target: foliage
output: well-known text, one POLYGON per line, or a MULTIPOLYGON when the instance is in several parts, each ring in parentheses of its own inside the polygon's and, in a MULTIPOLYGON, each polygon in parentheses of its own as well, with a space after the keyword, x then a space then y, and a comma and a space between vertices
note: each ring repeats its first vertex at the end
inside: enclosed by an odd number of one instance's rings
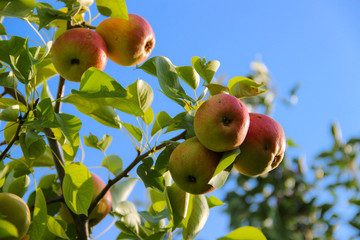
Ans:
MULTIPOLYGON (((95 28, 85 14, 90 11, 87 5, 89 1, 65 0, 53 4, 31 0, 5 1, 0 3, 0 16, 21 19, 24 25, 29 24, 41 38, 42 44, 21 36, 7 36, 5 25, 0 24, 0 34, 3 36, 0 41, 0 85, 3 89, 0 100, 0 120, 8 123, 3 129, 4 139, 1 144, 4 148, 0 156, 0 191, 13 193, 23 198, 26 192, 29 196, 27 201, 32 213, 32 221, 28 234, 31 239, 89 239, 92 230, 88 228, 88 216, 106 192, 110 191, 113 199, 111 215, 116 219, 115 225, 119 233, 117 239, 170 239, 179 231, 184 239, 194 239, 204 226, 212 208, 224 204, 214 196, 196 195, 188 194, 172 185, 168 169, 168 162, 171 153, 180 141, 194 136, 193 121, 196 110, 207 97, 222 92, 226 92, 244 100, 265 93, 267 87, 265 81, 258 82, 246 77, 233 77, 227 86, 216 82, 215 75, 221 64, 216 60, 209 61, 196 56, 190 59, 188 66, 176 66, 165 56, 154 56, 135 68, 148 73, 149 77, 158 79, 161 91, 171 103, 179 105, 183 110, 172 117, 165 111, 154 113, 151 107, 155 95, 150 84, 143 80, 138 79, 126 87, 104 72, 92 67, 83 74, 78 88, 72 89, 70 94, 63 96, 63 89, 66 79, 59 77, 57 94, 52 93, 48 85, 48 80, 58 74, 53 64, 50 51, 52 43, 57 36, 68 29, 76 27, 95 28), (81 138, 80 131, 85 122, 82 114, 60 113, 61 104, 69 104, 75 107, 77 111, 94 119, 100 125, 121 130, 133 144, 137 155, 129 165, 125 166, 119 155, 107 155, 106 151, 112 141, 112 136, 105 134, 101 139, 89 132, 81 138), (88 166, 79 159, 82 138, 85 145, 100 151, 106 155, 100 164, 112 174, 106 186, 95 199, 91 201, 94 190, 94 186, 88 166), (138 211, 137 206, 126 199, 137 180, 141 181, 151 194, 151 204, 147 211, 138 211), (58 216, 61 201, 72 211, 74 223, 67 224, 58 216), (119 119, 123 115, 132 116, 131 123, 119 119), (135 167, 138 179, 130 178, 129 174, 135 167), (50 174, 40 175, 44 170, 54 170, 50 174), (31 180, 35 183, 35 189, 28 187, 31 180), (165 136, 166 141, 157 142, 160 136, 165 136), (198 98, 195 91, 201 92, 198 98)), ((96 0, 97 11, 103 16, 127 18, 126 4, 123 0, 109 1, 96 0)), ((238 150, 225 154, 210 183, 219 189, 226 182, 238 150)), ((220 239, 265 239, 261 231, 253 227, 245 227, 236 230, 220 239)), ((0 236, 15 235, 10 227, 5 231, 1 227, 0 236)), ((1 220, 1 226, 12 225, 5 220, 1 220)))
MULTIPOLYGON (((333 144, 329 149, 319 153, 313 161, 306 161, 305 156, 301 155, 292 157, 286 154, 282 164, 271 173, 256 178, 252 178, 242 175, 237 175, 231 179, 239 186, 236 191, 229 191, 226 195, 225 201, 227 205, 226 211, 230 216, 230 228, 237 228, 240 224, 245 226, 250 225, 260 228, 268 239, 337 239, 335 232, 338 227, 351 229, 354 239, 360 234, 359 215, 359 169, 358 165, 359 143, 359 138, 352 138, 346 141, 342 137, 340 126, 335 122, 331 127, 333 144), (348 217, 344 217, 342 205, 348 204, 353 212, 348 217), (344 193, 339 196, 338 192, 344 193)), ((256 109, 261 109, 266 112, 270 112, 272 105, 268 103, 266 94, 254 98, 244 99, 256 109)), ((258 70, 258 74, 252 74, 252 78, 265 77, 270 84, 271 77, 258 70)), ((287 143, 296 153, 297 147, 294 141, 289 138, 287 143)), ((290 94, 292 99, 296 95, 299 85, 296 85, 290 94)), ((268 93, 274 91, 270 86, 268 93)), ((285 101, 287 105, 291 101, 285 101)))

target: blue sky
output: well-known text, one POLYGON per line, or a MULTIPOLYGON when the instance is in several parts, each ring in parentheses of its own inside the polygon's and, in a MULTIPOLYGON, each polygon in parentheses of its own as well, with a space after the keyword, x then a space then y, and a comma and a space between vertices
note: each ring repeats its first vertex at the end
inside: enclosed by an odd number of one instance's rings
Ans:
MULTIPOLYGON (((226 73, 227 79, 237 76, 243 76, 250 72, 249 62, 260 58, 269 69, 280 98, 287 97, 290 89, 300 81, 302 85, 298 93, 299 101, 295 107, 289 108, 278 101, 272 115, 283 127, 287 136, 293 138, 299 146, 296 153, 305 154, 308 162, 313 161, 315 155, 330 146, 331 142, 329 129, 332 122, 336 121, 341 125, 344 138, 360 136, 358 93, 360 86, 359 70, 360 66, 360 2, 353 0, 319 0, 289 1, 283 0, 231 1, 200 0, 196 1, 135 0, 127 2, 128 12, 143 16, 152 25, 156 38, 156 45, 151 56, 163 55, 169 58, 176 65, 190 65, 190 59, 194 56, 206 57, 207 60, 219 60, 221 65, 216 76, 226 73)), ((148 82, 156 93, 152 107, 155 113, 166 109, 172 117, 182 109, 165 99, 160 92, 155 78, 131 67, 121 67, 109 61, 104 71, 116 79, 125 87, 139 78, 148 82)), ((81 135, 86 135, 90 132, 100 137, 105 133, 113 135, 114 140, 106 154, 119 154, 126 165, 136 156, 135 151, 128 151, 132 148, 122 133, 102 126, 90 118, 84 117, 81 135)), ((221 212, 224 208, 220 207, 211 210, 208 221, 198 239, 214 239, 228 233, 228 217, 221 212)), ((24 29, 19 28, 19 22, 13 19, 5 19, 4 24, 9 34, 28 36, 38 41, 30 28, 24 29)), ((85 163, 94 167, 101 164, 102 154, 85 147, 85 163)), ((147 197, 142 183, 138 182, 129 200, 140 201, 147 197)), ((111 230, 98 239, 113 239, 118 232, 111 230)), ((100 232, 108 225, 110 220, 95 227, 95 235, 100 232)), ((72 106, 63 105, 63 112, 69 111, 81 117, 72 106)), ((48 81, 55 95, 57 78, 48 81)), ((71 83, 66 86, 67 95, 72 88, 78 89, 78 84, 71 83)), ((120 118, 125 121, 134 121, 131 117, 120 113, 120 118)), ((225 194, 221 189, 213 194, 221 199, 225 194)), ((96 25, 104 18, 100 17, 92 23, 96 25)), ((101 169, 92 169, 97 173, 105 174, 101 169)))

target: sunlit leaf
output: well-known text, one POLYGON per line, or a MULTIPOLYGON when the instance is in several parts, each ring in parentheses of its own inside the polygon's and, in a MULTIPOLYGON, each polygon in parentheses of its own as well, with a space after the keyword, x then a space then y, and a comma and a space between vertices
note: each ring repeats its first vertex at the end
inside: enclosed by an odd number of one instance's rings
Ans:
POLYGON ((211 196, 207 197, 206 195, 206 197, 208 204, 209 208, 212 208, 218 206, 219 206, 226 204, 214 196, 211 196))
POLYGON ((52 216, 48 216, 47 223, 47 228, 50 232, 56 236, 61 238, 64 239, 69 239, 66 234, 65 230, 61 224, 53 217, 52 216))
POLYGON ((266 92, 268 90, 259 89, 264 86, 264 84, 260 84, 251 79, 244 77, 235 77, 229 80, 228 87, 230 91, 230 94, 238 98, 242 98, 256 96, 266 92))
POLYGON ((210 93, 210 97, 211 96, 218 94, 225 93, 229 93, 229 91, 228 87, 218 84, 210 84, 212 83, 205 85, 208 89, 210 93))
POLYGON ((204 226, 206 222, 209 215, 209 209, 207 201, 205 196, 203 195, 191 195, 189 201, 188 211, 185 220, 185 224, 184 222, 185 227, 183 230, 183 238, 186 240, 190 239, 194 239, 202 229, 204 226))
POLYGON ((89 132, 89 137, 85 136, 84 137, 84 142, 86 146, 95 148, 100 150, 104 152, 105 152, 107 148, 108 148, 111 143, 112 139, 112 137, 106 134, 103 137, 100 141, 99 141, 97 137, 90 133, 89 132))
POLYGON ((156 116, 156 118, 153 126, 151 132, 151 136, 154 136, 156 133, 165 128, 171 123, 171 119, 172 119, 168 114, 168 113, 164 111, 160 111, 156 116))
POLYGON ((42 191, 39 187, 36 191, 35 202, 33 214, 31 223, 30 228, 28 233, 30 237, 30 239, 41 239, 42 236, 46 227, 47 219, 47 209, 46 200, 42 191))
POLYGON ((190 194, 184 191, 177 186, 174 182, 170 187, 166 187, 166 191, 168 203, 168 206, 170 210, 172 218, 173 223, 173 227, 177 227, 180 223, 186 216, 188 208, 190 194))
POLYGON ((95 0, 98 11, 103 15, 107 17, 118 17, 124 19, 128 19, 127 7, 125 1, 126 0, 114 0, 110 1, 104 0, 95 0))
POLYGON ((123 162, 121 158, 117 155, 107 155, 102 161, 102 166, 103 166, 109 170, 112 173, 116 176, 120 173, 122 172, 123 166, 123 162))
POLYGON ((128 131, 133 137, 135 137, 136 140, 140 142, 142 138, 142 131, 137 127, 131 124, 127 123, 125 123, 121 122, 121 123, 128 131))
POLYGON ((175 68, 177 73, 179 77, 193 89, 195 90, 199 86, 200 80, 199 74, 198 74, 192 66, 181 66, 175 68))
POLYGON ((18 237, 18 231, 15 225, 14 225, 10 222, 3 219, 0 219, 0 239, 4 239, 14 237, 14 238, 18 237))
POLYGON ((242 227, 238 228, 225 236, 217 239, 218 240, 266 240, 266 238, 262 232, 258 229, 254 227, 250 226, 246 226, 248 227, 242 227))
POLYGON ((205 58, 201 59, 200 57, 193 57, 191 60, 191 62, 197 73, 208 83, 210 83, 219 67, 220 67, 220 62, 216 60, 214 60, 206 62, 206 60, 205 58))
POLYGON ((65 175, 62 187, 64 198, 66 204, 70 209, 72 211, 77 214, 83 214, 88 215, 88 209, 91 203, 94 189, 93 181, 90 173, 88 169, 83 164, 79 163, 73 163, 65 167, 65 175))

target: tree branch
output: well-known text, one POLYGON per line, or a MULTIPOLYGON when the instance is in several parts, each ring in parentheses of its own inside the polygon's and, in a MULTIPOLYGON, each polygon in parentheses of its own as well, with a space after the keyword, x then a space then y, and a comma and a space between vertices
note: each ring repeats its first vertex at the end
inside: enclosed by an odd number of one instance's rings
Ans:
MULTIPOLYGON (((127 168, 113 179, 108 181, 107 185, 104 188, 97 196, 92 202, 90 206, 88 211, 88 215, 91 215, 90 214, 99 202, 105 195, 110 189, 112 186, 123 178, 128 176, 129 173, 138 163, 152 154, 164 148, 169 144, 167 143, 163 143, 157 146, 156 146, 150 150, 141 155, 139 154, 127 168)), ((169 140, 172 141, 176 141, 181 139, 185 139, 186 130, 180 134, 169 140)))

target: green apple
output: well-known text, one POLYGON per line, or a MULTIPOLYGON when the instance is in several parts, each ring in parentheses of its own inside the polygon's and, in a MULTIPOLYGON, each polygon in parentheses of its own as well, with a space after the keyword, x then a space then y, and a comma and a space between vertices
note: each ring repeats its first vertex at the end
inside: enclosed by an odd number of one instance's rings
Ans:
MULTIPOLYGON (((22 239, 26 234, 29 228, 31 220, 31 216, 30 211, 27 205, 23 199, 16 195, 11 193, 0 193, 0 215, 5 220, 13 224, 17 228, 18 234, 18 239, 22 239)), ((7 240, 13 239, 15 238, 1 238, 7 240)))
POLYGON ((111 60, 116 63, 123 66, 132 66, 143 62, 151 53, 155 45, 155 37, 151 26, 143 17, 133 14, 128 14, 128 20, 120 18, 108 18, 102 21, 96 28, 96 32, 100 34, 106 42, 108 50, 108 55, 111 60))
POLYGON ((282 160, 285 152, 286 144, 286 140, 284 131, 280 124, 272 118, 266 115, 254 113, 250 113, 250 126, 246 137, 240 148, 240 154, 236 157, 235 164, 235 168, 241 173, 248 176, 255 176, 267 173, 278 166, 282 160))
POLYGON ((233 150, 241 145, 245 138, 249 125, 249 115, 246 107, 242 101, 231 95, 224 93, 223 93, 212 96, 201 105, 195 114, 194 123, 194 130, 197 137, 204 146, 209 149, 216 152, 223 152, 233 150))
MULTIPOLYGON (((112 199, 110 191, 108 191, 103 198, 102 198, 94 209, 89 216, 89 226, 91 227, 96 225, 97 224, 104 218, 108 215, 111 210, 112 203, 112 199)), ((94 200, 98 194, 99 194, 106 185, 100 177, 93 173, 91 173, 94 185, 94 191, 93 195, 92 200, 94 200)), ((73 222, 73 219, 69 211, 64 204, 63 202, 62 205, 59 211, 59 214, 62 219, 69 224, 73 222)), ((59 190, 59 194, 61 194, 61 190, 59 190)))
POLYGON ((55 68, 61 76, 70 81, 76 82, 80 82, 82 74, 90 67, 94 67, 103 71, 107 62, 107 51, 106 44, 100 35, 90 29, 82 28, 73 28, 62 33, 55 41, 52 47, 51 51, 53 64, 55 68))
POLYGON ((169 160, 169 170, 174 181, 183 191, 194 194, 204 194, 216 190, 209 183, 222 156, 222 153, 214 152, 204 147, 195 136, 192 138, 188 139, 177 146, 172 153, 169 160))

